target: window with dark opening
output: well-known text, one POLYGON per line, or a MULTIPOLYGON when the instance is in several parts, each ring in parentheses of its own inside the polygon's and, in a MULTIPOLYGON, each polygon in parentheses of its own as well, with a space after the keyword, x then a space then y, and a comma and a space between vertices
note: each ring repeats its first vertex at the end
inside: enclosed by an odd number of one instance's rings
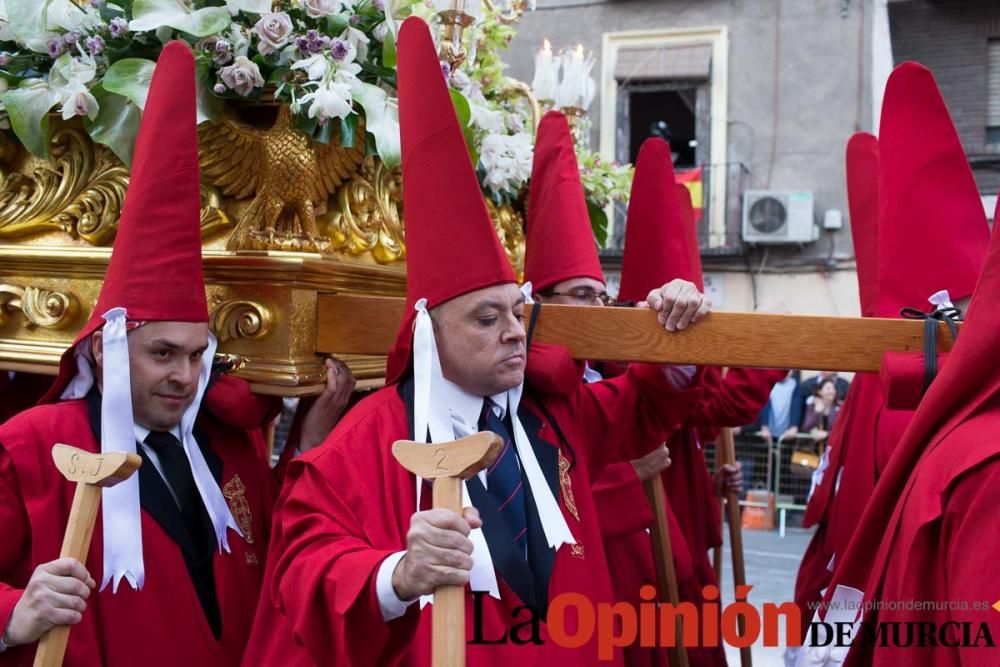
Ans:
POLYGON ((634 164, 643 141, 652 136, 659 136, 669 141, 675 160, 675 166, 682 168, 695 166, 697 141, 696 134, 696 88, 675 88, 676 84, 659 84, 651 82, 631 86, 629 104, 629 161, 634 164))

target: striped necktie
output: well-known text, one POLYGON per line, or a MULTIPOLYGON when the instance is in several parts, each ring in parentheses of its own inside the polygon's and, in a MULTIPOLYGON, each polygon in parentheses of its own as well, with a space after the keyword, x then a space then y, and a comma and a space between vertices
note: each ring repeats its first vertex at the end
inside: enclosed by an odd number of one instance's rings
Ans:
POLYGON ((494 410, 496 404, 488 398, 484 400, 483 412, 480 418, 480 431, 489 430, 498 435, 503 441, 501 452, 494 463, 487 468, 487 493, 496 503, 499 512, 505 519, 514 541, 521 547, 520 551, 526 559, 527 551, 527 528, 523 482, 515 446, 508 428, 494 410))

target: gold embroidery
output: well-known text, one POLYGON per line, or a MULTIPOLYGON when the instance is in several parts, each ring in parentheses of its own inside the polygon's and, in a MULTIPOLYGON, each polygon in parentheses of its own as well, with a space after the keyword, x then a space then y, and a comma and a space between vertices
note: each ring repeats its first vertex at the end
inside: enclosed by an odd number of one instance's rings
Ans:
POLYGON ((583 559, 585 558, 584 550, 584 546, 578 543, 570 545, 571 551, 570 549, 571 556, 583 559))
POLYGON ((580 520, 573 493, 569 471, 570 463, 563 455, 560 449, 558 465, 560 489, 566 508, 577 521, 580 520))
POLYGON ((252 526, 253 519, 249 504, 245 496, 246 488, 238 475, 234 475, 232 479, 223 486, 223 493, 247 543, 253 545, 252 526))

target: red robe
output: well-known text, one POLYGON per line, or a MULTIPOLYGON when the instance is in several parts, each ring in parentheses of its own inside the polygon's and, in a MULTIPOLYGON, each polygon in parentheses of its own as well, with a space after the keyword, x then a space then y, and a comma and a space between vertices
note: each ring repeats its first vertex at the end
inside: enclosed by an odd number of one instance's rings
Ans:
MULTIPOLYGON (((246 538, 229 532, 230 553, 217 553, 214 558, 214 580, 223 625, 220 640, 214 638, 197 597, 178 542, 168 533, 169 515, 147 491, 155 487, 140 478, 145 586, 134 592, 124 580, 115 595, 110 587, 92 593, 82 622, 71 629, 65 666, 162 666, 238 665, 251 627, 263 573, 272 507, 277 484, 261 455, 261 430, 244 431, 224 422, 209 409, 202 409, 194 432, 246 538)), ((91 452, 99 452, 99 401, 75 400, 40 406, 17 415, 0 428, 0 524, 5 532, 0 544, 0 623, 5 625, 36 566, 58 558, 75 487, 52 464, 50 450, 53 443, 66 443, 91 452)), ((99 512, 86 567, 99 583, 103 567, 103 531, 99 512)), ((0 665, 31 665, 36 645, 16 646, 0 654, 0 665)), ((144 474, 157 471, 150 465, 144 474)))
POLYGON ((838 556, 845 552, 878 479, 913 415, 913 411, 891 410, 886 407, 879 376, 872 373, 858 373, 853 380, 844 408, 833 429, 827 467, 822 480, 816 487, 807 507, 805 526, 819 524, 803 558, 796 581, 795 602, 800 609, 803 637, 826 588, 832 579, 831 562, 835 568, 838 556))
MULTIPOLYGON (((897 622, 970 623, 973 643, 984 623, 994 644, 1000 644, 1000 613, 990 607, 1000 599, 1000 582, 994 574, 1000 547, 1000 426, 1000 394, 996 394, 973 415, 928 447, 913 471, 896 508, 866 589, 865 600, 894 601, 948 601, 951 606, 965 604, 969 609, 899 610, 865 614, 865 622, 897 622), (980 610, 971 609, 973 604, 987 603, 980 610)), ((848 657, 847 665, 918 665, 990 667, 997 664, 999 648, 931 646, 922 647, 866 646, 856 639, 848 657)))
MULTIPOLYGON (((416 508, 414 477, 391 457, 391 442, 412 437, 408 406, 413 400, 407 383, 388 386, 363 401, 340 422, 325 444, 292 462, 279 504, 269 565, 255 627, 245 661, 246 665, 321 665, 335 659, 339 665, 430 665, 430 612, 412 604, 403 616, 386 623, 381 616, 374 578, 383 559, 405 548, 407 527, 416 508)), ((633 459, 645 452, 632 443, 651 443, 669 430, 697 399, 700 389, 675 391, 656 367, 641 366, 614 380, 583 386, 569 396, 526 392, 519 414, 544 471, 559 461, 558 499, 565 518, 578 544, 562 546, 554 555, 546 600, 568 592, 581 593, 595 603, 613 599, 590 481, 610 461, 633 459)), ((467 644, 468 665, 620 664, 620 650, 612 663, 598 662, 595 638, 576 650, 556 646, 545 623, 541 623, 538 634, 543 644, 467 644)), ((482 596, 482 638, 493 641, 527 618, 526 613, 512 620, 512 611, 523 604, 500 576, 501 601, 482 596)), ((467 637, 474 639, 474 597, 466 595, 467 637)), ((569 613, 566 630, 575 633, 575 614, 569 613)))
MULTIPOLYGON (((666 510, 681 602, 702 602, 702 586, 716 583, 707 550, 722 544, 721 519, 710 473, 701 448, 699 434, 710 439, 716 437, 718 428, 741 425, 752 421, 766 402, 771 388, 787 372, 744 369, 731 369, 723 380, 718 369, 707 369, 705 376, 705 390, 698 404, 668 441, 672 464, 662 475, 667 497, 666 510)), ((653 520, 642 485, 629 462, 608 467, 594 487, 616 599, 638 602, 641 585, 656 583, 651 541, 647 531, 653 520)), ((692 648, 687 649, 691 665, 725 665, 723 647, 692 648)), ((664 658, 651 650, 634 647, 626 651, 626 663, 631 666, 665 664, 664 658)))

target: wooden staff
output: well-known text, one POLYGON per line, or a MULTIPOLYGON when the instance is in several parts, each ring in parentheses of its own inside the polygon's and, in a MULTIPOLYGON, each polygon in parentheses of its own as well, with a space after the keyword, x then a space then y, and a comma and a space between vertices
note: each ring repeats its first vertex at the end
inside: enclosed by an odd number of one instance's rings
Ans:
MULTIPOLYGON (((716 580, 721 586, 723 570, 723 553, 722 545, 712 548, 712 564, 716 580)), ((722 464, 722 450, 723 446, 721 436, 716 441, 715 459, 716 463, 716 472, 720 471, 722 464)), ((720 536, 725 528, 725 499, 721 497, 717 499, 720 519, 720 536)))
MULTIPOLYGON (((433 508, 446 509, 461 515, 463 511, 462 482, 486 468, 499 454, 502 444, 500 438, 492 432, 485 431, 452 442, 429 444, 400 440, 393 443, 392 452, 397 461, 406 469, 422 478, 433 480, 433 508)), ((455 586, 440 586, 435 589, 432 620, 432 664, 436 667, 465 667, 465 587, 455 586)))
MULTIPOLYGON (((651 529, 654 563, 656 567, 658 598, 661 602, 668 602, 676 609, 679 602, 679 596, 675 565, 669 531, 669 525, 665 508, 666 498, 662 478, 658 475, 644 482, 644 487, 647 498, 654 515, 654 522, 651 529)), ((668 650, 671 665, 679 667, 688 667, 688 656, 683 640, 683 617, 678 612, 675 616, 675 645, 668 650)))
MULTIPOLYGON (((58 444, 53 447, 52 454, 57 469, 70 481, 77 483, 59 558, 72 558, 81 563, 86 562, 100 502, 102 487, 110 487, 130 477, 141 464, 141 458, 135 454, 120 452, 103 454, 87 452, 64 444, 58 444)), ((71 625, 59 625, 50 629, 40 638, 34 661, 34 667, 58 667, 62 665, 67 646, 71 625)))
MULTIPOLYGON (((738 590, 746 584, 741 524, 741 515, 736 492, 727 490, 725 497, 728 516, 730 539, 732 554, 733 575, 735 590, 738 590)), ((731 428, 724 428, 722 432, 720 454, 720 461, 722 465, 730 464, 736 462, 734 437, 731 428)), ((752 665, 751 647, 740 648, 741 666, 748 667, 752 665)), ((740 615, 737 620, 740 636, 744 635, 746 631, 744 618, 740 615)))

